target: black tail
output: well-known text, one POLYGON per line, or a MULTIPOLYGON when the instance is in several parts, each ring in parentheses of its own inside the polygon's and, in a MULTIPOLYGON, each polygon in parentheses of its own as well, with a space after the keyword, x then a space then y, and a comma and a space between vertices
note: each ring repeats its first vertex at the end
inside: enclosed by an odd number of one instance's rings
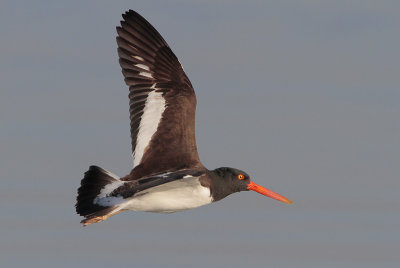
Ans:
POLYGON ((95 204, 94 205, 94 200, 100 193, 103 188, 107 185, 111 183, 115 182, 119 180, 119 178, 107 171, 99 167, 95 166, 90 166, 88 171, 84 173, 84 177, 81 181, 81 185, 78 191, 77 202, 75 206, 76 207, 76 211, 79 215, 87 217, 98 216, 104 215, 108 213, 114 209, 113 207, 105 207, 95 204))

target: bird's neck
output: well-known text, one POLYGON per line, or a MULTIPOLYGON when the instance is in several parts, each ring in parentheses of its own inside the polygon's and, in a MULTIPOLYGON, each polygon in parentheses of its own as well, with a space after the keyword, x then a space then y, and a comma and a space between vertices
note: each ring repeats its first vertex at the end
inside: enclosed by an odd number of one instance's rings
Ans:
POLYGON ((218 172, 214 171, 210 171, 211 183, 211 193, 214 202, 218 201, 233 193, 234 192, 231 188, 229 184, 226 183, 226 178, 220 175, 218 172))

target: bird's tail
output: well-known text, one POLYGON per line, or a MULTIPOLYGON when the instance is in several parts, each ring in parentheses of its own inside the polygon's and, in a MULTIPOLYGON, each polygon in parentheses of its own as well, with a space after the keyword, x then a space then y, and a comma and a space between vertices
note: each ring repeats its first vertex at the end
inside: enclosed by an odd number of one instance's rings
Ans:
POLYGON ((77 201, 75 207, 78 214, 85 217, 81 222, 84 226, 105 220, 111 216, 122 211, 116 202, 110 202, 106 203, 101 200, 107 200, 107 194, 111 193, 115 189, 122 185, 123 183, 118 176, 99 167, 95 166, 90 166, 89 170, 85 172, 84 177, 81 181, 81 185, 78 191, 77 201))

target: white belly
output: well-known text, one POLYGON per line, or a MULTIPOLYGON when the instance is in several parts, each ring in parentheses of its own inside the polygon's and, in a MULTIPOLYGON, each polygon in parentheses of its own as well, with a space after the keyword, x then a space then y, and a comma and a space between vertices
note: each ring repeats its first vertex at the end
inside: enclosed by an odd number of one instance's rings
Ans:
POLYGON ((168 213, 191 209, 211 203, 212 199, 209 188, 201 186, 201 185, 197 177, 192 177, 186 176, 186 178, 161 185, 152 188, 136 194, 136 195, 120 205, 121 209, 125 209, 137 211, 141 211, 163 213, 168 213))

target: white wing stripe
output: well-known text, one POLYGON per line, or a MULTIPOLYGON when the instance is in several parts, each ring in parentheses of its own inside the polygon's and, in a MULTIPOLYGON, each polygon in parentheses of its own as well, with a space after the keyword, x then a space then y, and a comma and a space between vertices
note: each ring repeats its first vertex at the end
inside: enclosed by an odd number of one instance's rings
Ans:
POLYGON ((136 64, 135 66, 142 69, 149 71, 150 70, 149 67, 143 64, 136 64))
POLYGON ((140 72, 139 75, 144 76, 149 78, 153 78, 154 77, 150 74, 152 73, 146 72, 140 72))
POLYGON ((138 60, 143 61, 145 60, 141 57, 139 56, 134 56, 132 57, 138 60))
POLYGON ((149 145, 151 138, 157 130, 157 129, 162 118, 162 115, 166 107, 166 103, 164 98, 161 92, 155 92, 155 85, 154 83, 151 87, 154 91, 150 92, 147 98, 141 119, 137 136, 135 150, 133 157, 134 166, 137 166, 140 162, 143 156, 145 149, 149 145))

